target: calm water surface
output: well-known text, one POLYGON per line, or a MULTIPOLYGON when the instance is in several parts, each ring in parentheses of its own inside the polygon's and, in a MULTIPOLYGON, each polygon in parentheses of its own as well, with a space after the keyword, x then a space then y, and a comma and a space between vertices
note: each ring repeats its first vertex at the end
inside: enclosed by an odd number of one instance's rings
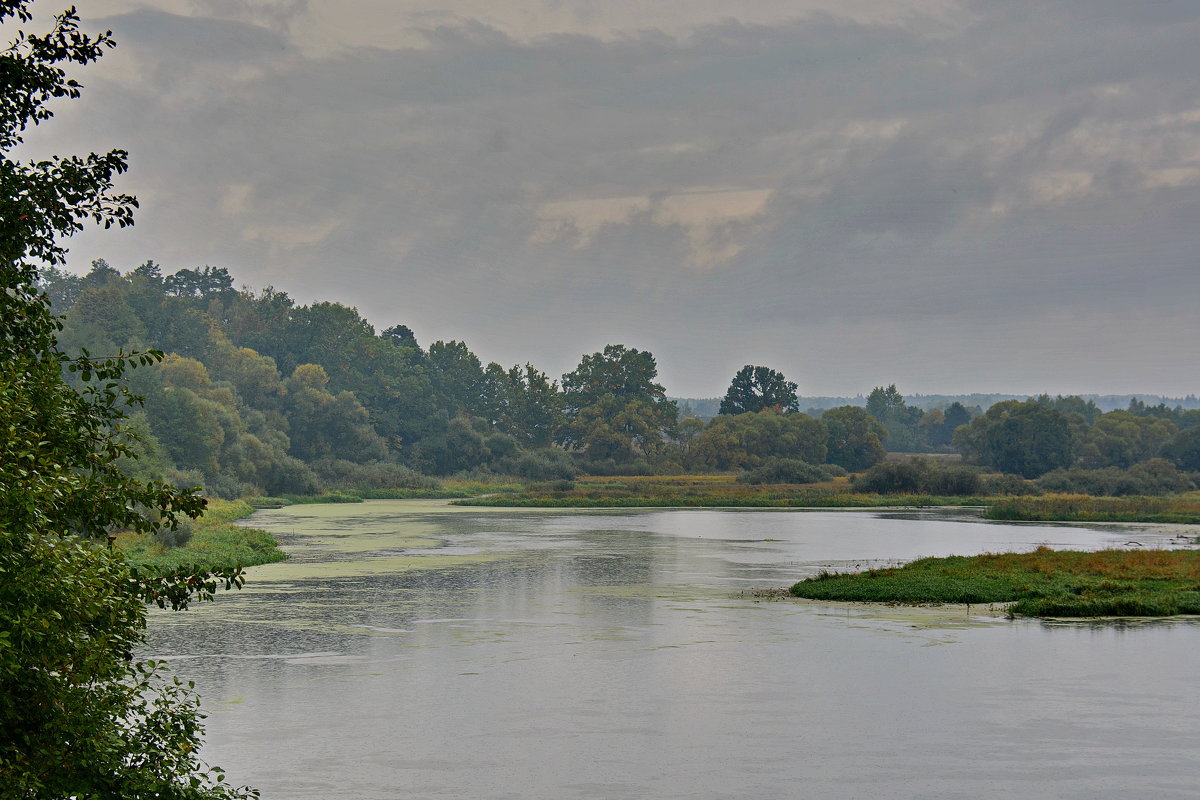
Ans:
POLYGON ((359 505, 294 507, 257 513, 249 523, 273 531, 293 558, 253 570, 247 588, 190 613, 155 615, 150 649, 197 682, 209 713, 206 756, 270 798, 792 798, 1192 798, 1200 791, 1200 627, 1194 622, 1059 624, 989 617, 986 609, 894 609, 758 600, 747 590, 785 586, 822 568, 866 567, 919 557, 1051 546, 1081 548, 1167 543, 1166 535, 1147 529, 996 524, 931 515, 831 512, 686 510, 582 512, 461 509, 423 501, 374 501, 359 505))

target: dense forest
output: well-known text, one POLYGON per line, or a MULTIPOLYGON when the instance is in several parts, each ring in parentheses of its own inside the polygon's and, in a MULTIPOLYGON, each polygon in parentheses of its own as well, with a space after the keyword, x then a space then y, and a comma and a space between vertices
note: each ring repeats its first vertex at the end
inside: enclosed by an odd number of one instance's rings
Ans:
POLYGON ((123 463, 140 478, 166 477, 177 485, 202 485, 210 495, 227 497, 421 485, 424 475, 509 475, 536 480, 610 474, 762 471, 800 482, 869 469, 891 452, 956 453, 979 468, 1040 481, 1043 488, 1109 494, 1190 490, 1200 466, 1200 410, 1132 399, 1127 409, 1104 412, 1094 400, 1071 396, 1003 400, 984 407, 955 401, 919 405, 904 398, 894 385, 878 387, 862 402, 800 412, 796 384, 768 367, 748 365, 734 375, 713 416, 667 398, 653 354, 614 343, 582 358, 577 368, 555 380, 531 364, 485 364, 461 341, 435 341, 424 347, 403 323, 378 331, 352 308, 328 301, 299 306, 284 291, 235 289, 233 276, 224 268, 182 269, 168 275, 152 260, 123 274, 99 259, 85 277, 54 269, 43 275, 43 287, 65 324, 59 340, 66 351, 98 355, 133 349, 157 348, 169 354, 158 366, 133 372, 131 389, 147 401, 127 422, 139 457, 123 463))

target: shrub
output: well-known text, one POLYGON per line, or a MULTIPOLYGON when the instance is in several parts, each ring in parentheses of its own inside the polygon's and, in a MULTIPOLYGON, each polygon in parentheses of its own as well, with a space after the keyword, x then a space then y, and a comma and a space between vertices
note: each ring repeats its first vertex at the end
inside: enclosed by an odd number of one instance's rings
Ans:
POLYGON ((854 479, 853 485, 854 491, 884 494, 915 492, 946 496, 970 496, 980 494, 984 488, 978 470, 970 467, 956 466, 936 466, 922 458, 912 458, 906 461, 879 463, 854 479))
POLYGON ((981 492, 988 495, 1008 495, 1017 496, 1040 495, 1044 491, 1037 483, 1025 479, 1020 476, 1009 474, 981 477, 981 492))
POLYGON ((920 484, 922 462, 916 459, 900 462, 884 462, 874 465, 861 475, 855 477, 852 484, 854 491, 884 494, 917 491, 920 484))
POLYGON ((421 474, 406 466, 394 463, 379 461, 372 461, 361 464, 339 459, 325 459, 314 464, 317 476, 323 485, 330 488, 344 490, 361 490, 407 488, 416 489, 439 489, 440 483, 435 479, 421 474))
POLYGON ((501 472, 533 480, 571 479, 577 476, 580 471, 573 458, 565 451, 547 448, 504 459, 496 465, 501 472))
POLYGON ((156 543, 167 549, 185 546, 194 536, 194 522, 190 519, 177 520, 176 528, 163 527, 154 532, 154 538, 156 543))
POLYGON ((573 490, 576 485, 573 480, 565 479, 554 480, 534 483, 528 487, 528 491, 535 492, 565 492, 573 490))
POLYGON ((928 469, 920 477, 918 490, 937 495, 960 496, 967 496, 976 495, 982 492, 983 483, 978 472, 968 467, 938 467, 928 469))
POLYGON ((1191 491, 1196 487, 1188 475, 1179 471, 1174 464, 1163 459, 1152 459, 1124 470, 1114 467, 1099 469, 1058 469, 1044 475, 1035 482, 1044 490, 1058 493, 1083 494, 1098 496, 1160 495, 1191 491))

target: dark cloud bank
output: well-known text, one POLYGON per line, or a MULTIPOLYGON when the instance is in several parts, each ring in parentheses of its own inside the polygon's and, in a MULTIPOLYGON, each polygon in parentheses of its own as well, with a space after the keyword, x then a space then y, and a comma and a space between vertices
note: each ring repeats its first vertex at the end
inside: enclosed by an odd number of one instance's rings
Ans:
POLYGON ((602 40, 572 34, 521 42, 470 20, 426 31, 424 47, 358 49, 317 57, 289 42, 285 28, 143 10, 104 20, 122 44, 109 63, 93 71, 86 100, 65 111, 55 148, 127 146, 134 166, 126 187, 141 196, 145 208, 131 231, 82 236, 72 249, 79 268, 99 255, 124 268, 152 257, 170 268, 216 263, 256 288, 273 283, 302 300, 335 299, 354 305, 380 327, 404 321, 423 339, 464 338, 485 360, 526 361, 558 373, 609 341, 651 349, 672 394, 716 395, 743 363, 768 363, 797 381, 805 394, 853 393, 896 381, 904 391, 1195 392, 1200 371, 1197 258, 1200 203, 1200 6, 1194 3, 1081 2, 969 3, 952 16, 877 27, 816 15, 765 28, 729 22, 673 37, 653 30, 602 40))

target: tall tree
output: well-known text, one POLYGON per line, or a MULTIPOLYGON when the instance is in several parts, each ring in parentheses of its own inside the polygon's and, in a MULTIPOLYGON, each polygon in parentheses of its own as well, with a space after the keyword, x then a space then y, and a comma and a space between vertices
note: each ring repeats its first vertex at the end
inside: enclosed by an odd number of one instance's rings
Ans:
MULTIPOLYGON (((39 268, 64 262, 62 241, 90 218, 106 226, 131 224, 134 200, 112 192, 113 179, 127 168, 124 151, 22 163, 10 157, 26 127, 50 119, 49 100, 79 96, 80 84, 66 76, 65 65, 91 63, 113 44, 109 32, 95 36, 82 32, 73 9, 58 15, 45 36, 18 32, 0 58, 0 429, 0 786, 6 796, 26 798, 226 798, 254 793, 230 789, 197 760, 200 711, 186 684, 162 679, 154 663, 134 661, 129 653, 143 640, 146 598, 182 607, 189 599, 188 583, 177 576, 152 582, 140 578, 102 542, 115 526, 149 531, 201 513, 203 499, 158 483, 140 483, 121 472, 117 459, 131 453, 124 431, 127 396, 120 383, 127 366, 153 362, 155 354, 69 360, 59 349, 56 336, 61 327, 39 287, 39 268), (62 379, 63 367, 76 370, 88 388, 79 394, 62 379)), ((28 23, 33 18, 25 1, 0 0, 0 23, 28 23)), ((212 576, 190 576, 206 595, 216 587, 212 576)))
POLYGON ((607 345, 603 351, 584 356, 576 369, 564 375, 562 382, 565 422, 560 433, 560 441, 567 446, 580 449, 591 459, 626 462, 638 457, 656 455, 662 448, 664 435, 673 428, 677 415, 676 403, 666 399, 664 387, 653 380, 657 377, 656 361, 651 353, 618 345, 607 345))
POLYGON ((781 373, 764 366, 746 365, 736 373, 720 405, 719 414, 724 415, 758 412, 767 409, 774 409, 778 411, 798 411, 797 385, 787 380, 781 373))
POLYGON ((916 427, 923 416, 921 409, 909 406, 894 384, 885 387, 877 387, 869 394, 866 406, 867 412, 881 423, 888 432, 886 444, 889 450, 908 452, 920 451, 924 443, 916 427))

